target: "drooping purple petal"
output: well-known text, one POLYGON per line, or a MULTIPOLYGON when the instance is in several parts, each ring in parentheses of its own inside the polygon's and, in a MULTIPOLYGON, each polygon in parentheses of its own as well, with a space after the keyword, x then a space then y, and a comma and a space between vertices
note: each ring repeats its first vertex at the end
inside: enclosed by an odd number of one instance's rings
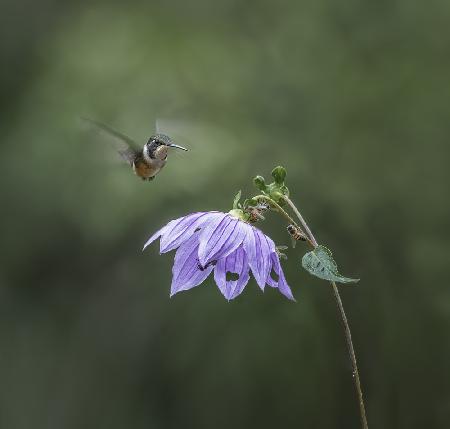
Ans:
POLYGON ((227 256, 236 250, 241 245, 245 238, 247 225, 239 220, 227 215, 216 227, 209 229, 207 225, 200 235, 199 259, 202 266, 212 261, 216 261, 227 256))
POLYGON ((278 288, 278 290, 290 300, 296 301, 288 284, 286 280, 278 257, 276 254, 271 254, 271 270, 267 278, 267 282, 271 287, 278 288), (272 274, 272 268, 278 277, 278 280, 273 279, 272 274))
MULTIPOLYGON (((200 244, 199 253, 205 253, 208 243, 215 243, 219 237, 223 234, 224 230, 231 222, 231 218, 223 213, 223 217, 217 217, 209 222, 202 230, 200 234, 200 244)), ((203 258, 199 258, 201 263, 203 258)))
POLYGON ((200 269, 198 259, 199 234, 195 233, 185 242, 180 246, 176 253, 173 268, 173 275, 170 295, 172 296, 178 292, 190 289, 202 283, 208 276, 214 268, 212 265, 204 269, 200 269))
POLYGON ((265 283, 270 271, 271 263, 271 254, 275 252, 275 246, 272 240, 256 228, 252 228, 253 238, 249 232, 244 243, 244 249, 248 256, 249 263, 256 281, 262 290, 264 290, 265 283))
POLYGON ((184 242, 189 239, 196 230, 203 227, 214 218, 221 215, 217 212, 200 212, 190 216, 186 216, 183 220, 176 225, 169 231, 165 231, 161 238, 160 247, 160 252, 165 253, 177 248, 184 242))
POLYGON ((144 250, 154 241, 161 236, 166 232, 172 228, 181 218, 180 218, 170 222, 164 226, 152 235, 147 241, 144 245, 143 250, 144 250))
POLYGON ((247 255, 241 246, 237 250, 230 254, 225 258, 220 259, 217 264, 214 271, 214 278, 220 290, 227 300, 235 299, 244 289, 250 279, 247 255), (240 277, 236 280, 226 280, 227 272, 236 274, 240 277))
POLYGON ((167 228, 161 236, 160 244, 161 252, 166 247, 169 241, 168 239, 172 237, 173 235, 178 233, 188 224, 196 220, 202 213, 195 213, 176 219, 175 223, 170 222, 171 226, 170 228, 167 228))

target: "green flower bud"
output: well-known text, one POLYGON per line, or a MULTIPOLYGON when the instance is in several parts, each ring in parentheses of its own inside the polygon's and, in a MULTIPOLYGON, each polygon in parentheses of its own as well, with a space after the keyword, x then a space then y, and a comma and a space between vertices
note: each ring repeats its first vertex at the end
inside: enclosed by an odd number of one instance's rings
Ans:
POLYGON ((256 176, 253 180, 254 184, 259 190, 263 192, 265 191, 267 187, 265 183, 265 179, 261 176, 256 176))
POLYGON ((277 166, 272 170, 271 174, 275 181, 278 185, 284 185, 284 181, 286 176, 286 172, 285 168, 281 166, 277 166))
MULTIPOLYGON (((262 176, 256 176, 253 180, 255 185, 264 195, 269 197, 282 207, 285 203, 283 197, 285 196, 289 197, 289 189, 285 186, 284 181, 286 177, 286 171, 284 167, 278 166, 272 170, 271 174, 275 181, 266 186, 265 181, 262 176)), ((247 205, 253 205, 252 202, 247 205)))
POLYGON ((277 190, 274 191, 270 193, 270 195, 271 198, 280 205, 283 205, 283 201, 282 196, 283 198, 283 193, 282 193, 277 190))

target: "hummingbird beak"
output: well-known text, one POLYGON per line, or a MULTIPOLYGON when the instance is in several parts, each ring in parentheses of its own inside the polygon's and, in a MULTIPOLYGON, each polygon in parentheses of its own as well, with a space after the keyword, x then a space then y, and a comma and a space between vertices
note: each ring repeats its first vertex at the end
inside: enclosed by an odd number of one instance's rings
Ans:
POLYGON ((181 146, 171 143, 166 143, 165 145, 169 147, 177 148, 185 151, 187 151, 189 150, 181 146))

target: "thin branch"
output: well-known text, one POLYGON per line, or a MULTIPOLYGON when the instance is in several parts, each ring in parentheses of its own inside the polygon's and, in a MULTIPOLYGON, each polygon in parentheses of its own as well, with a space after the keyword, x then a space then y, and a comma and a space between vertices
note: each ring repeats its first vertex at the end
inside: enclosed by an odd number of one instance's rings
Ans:
POLYGON ((310 238, 312 246, 315 248, 319 245, 318 244, 312 232, 301 214, 297 208, 294 204, 288 197, 284 196, 284 199, 288 204, 294 212, 298 218, 301 224, 310 238))
POLYGON ((336 283, 333 281, 331 283, 336 303, 339 309, 345 333, 346 341, 350 360, 352 364, 353 374, 354 383, 358 399, 360 411, 360 416, 362 428, 368 429, 367 417, 366 416, 365 407, 359 374, 356 358, 356 355, 354 350, 350 328, 348 322, 336 283))
POLYGON ((264 195, 257 195, 257 196, 253 198, 257 199, 261 199, 266 201, 271 205, 276 208, 277 212, 278 210, 282 216, 290 223, 298 227, 298 226, 294 219, 278 204, 272 199, 271 198, 264 195))
MULTIPOLYGON (((352 366, 354 383, 358 399, 360 412, 361 424, 363 429, 368 429, 367 417, 366 416, 365 407, 356 358, 350 329, 343 305, 336 283, 331 281, 334 295, 344 329, 348 352, 350 361, 352 366)), ((288 197, 284 196, 284 199, 294 212, 310 238, 310 242, 315 249, 318 245, 318 244, 312 232, 301 214, 295 205, 288 197)))
MULTIPOLYGON (((276 211, 280 213, 288 222, 296 227, 301 229, 294 219, 277 203, 271 198, 264 195, 259 195, 253 198, 262 199, 266 201, 276 209, 276 211)), ((308 235, 307 238, 308 242, 314 247, 316 247, 317 243, 311 241, 310 235, 308 235)))

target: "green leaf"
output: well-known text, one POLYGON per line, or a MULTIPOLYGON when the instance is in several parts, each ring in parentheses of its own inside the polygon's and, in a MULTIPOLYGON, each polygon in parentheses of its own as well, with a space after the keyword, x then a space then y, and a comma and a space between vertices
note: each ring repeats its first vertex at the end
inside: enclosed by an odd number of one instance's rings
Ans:
POLYGON ((348 278, 339 274, 336 263, 333 258, 330 250, 324 246, 320 245, 312 251, 305 254, 302 259, 302 267, 311 274, 322 279, 342 283, 355 283, 359 281, 359 279, 348 278))
POLYGON ((233 205, 233 209, 235 209, 239 208, 239 201, 241 197, 241 189, 236 195, 234 198, 233 205))

